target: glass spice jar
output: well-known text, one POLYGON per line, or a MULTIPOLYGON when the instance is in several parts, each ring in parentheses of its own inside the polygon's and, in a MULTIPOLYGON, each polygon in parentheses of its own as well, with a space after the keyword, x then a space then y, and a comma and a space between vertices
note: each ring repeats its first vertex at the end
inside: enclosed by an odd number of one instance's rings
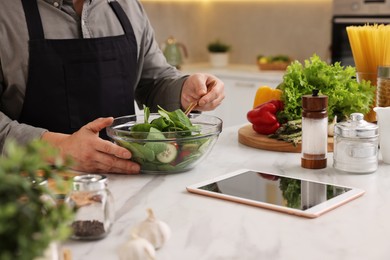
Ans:
POLYGON ((109 233, 114 220, 114 208, 112 195, 107 186, 107 177, 103 175, 93 174, 88 174, 84 175, 76 176, 73 179, 73 188, 64 201, 76 209, 76 214, 73 222, 71 225, 73 230, 72 239, 87 240, 101 239, 109 233))
POLYGON ((372 123, 366 122, 362 113, 352 113, 349 120, 345 122, 336 123, 334 130, 334 140, 333 163, 334 168, 345 172, 356 173, 371 173, 376 171, 378 167, 378 147, 379 143, 378 126, 372 123))
POLYGON ((376 105, 379 107, 386 107, 390 106, 390 66, 379 66, 378 69, 377 76, 378 74, 377 83, 377 88, 376 105))

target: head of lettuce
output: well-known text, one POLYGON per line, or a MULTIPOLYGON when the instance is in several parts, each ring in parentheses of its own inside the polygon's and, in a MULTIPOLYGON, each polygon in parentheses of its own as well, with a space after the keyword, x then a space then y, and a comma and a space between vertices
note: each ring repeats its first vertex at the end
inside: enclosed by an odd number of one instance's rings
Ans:
POLYGON ((277 88, 283 91, 281 98, 284 103, 284 109, 278 116, 288 121, 302 118, 302 96, 311 94, 314 89, 319 90, 319 94, 328 96, 328 117, 330 121, 336 116, 339 121, 348 118, 350 114, 357 112, 365 114, 369 112, 374 102, 375 88, 369 81, 357 82, 355 68, 350 66, 342 66, 337 62, 333 64, 329 64, 321 60, 318 55, 313 55, 309 60, 305 60, 303 65, 298 61, 294 61, 289 65, 283 78, 283 81, 277 88))

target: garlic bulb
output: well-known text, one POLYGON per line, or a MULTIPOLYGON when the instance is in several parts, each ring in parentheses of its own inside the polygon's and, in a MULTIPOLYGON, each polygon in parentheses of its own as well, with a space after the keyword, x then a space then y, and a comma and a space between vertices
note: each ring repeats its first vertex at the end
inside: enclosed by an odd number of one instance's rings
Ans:
POLYGON ((335 125, 337 122, 337 116, 335 116, 331 124, 328 124, 328 136, 334 136, 334 129, 335 125))
POLYGON ((140 223, 135 227, 134 232, 139 236, 146 239, 157 249, 163 246, 168 239, 169 239, 171 235, 171 231, 169 227, 166 223, 155 218, 154 214, 152 210, 153 209, 148 209, 148 218, 140 223))
POLYGON ((122 245, 119 249, 119 259, 122 260, 154 260, 156 255, 155 250, 153 246, 150 242, 143 238, 139 237, 135 234, 133 233, 131 239, 122 245))

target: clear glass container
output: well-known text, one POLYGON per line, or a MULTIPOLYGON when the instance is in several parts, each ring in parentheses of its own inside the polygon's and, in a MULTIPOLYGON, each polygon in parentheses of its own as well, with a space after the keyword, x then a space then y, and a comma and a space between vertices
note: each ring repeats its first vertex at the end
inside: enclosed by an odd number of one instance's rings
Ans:
POLYGON ((352 113, 349 121, 337 123, 334 130, 334 137, 333 166, 338 170, 353 173, 371 173, 376 171, 378 167, 378 146, 379 142, 378 133, 378 126, 375 124, 367 122, 363 119, 365 117, 360 113, 352 113))
POLYGON ((93 174, 88 174, 84 175, 76 176, 73 179, 73 189, 68 195, 65 200, 67 204, 76 209, 76 215, 72 224, 73 233, 71 239, 88 240, 101 239, 109 233, 114 220, 114 207, 112 195, 108 188, 107 181, 107 177, 103 175, 93 174))
POLYGON ((382 107, 386 107, 390 106, 390 66, 379 66, 378 69, 377 87, 376 106, 382 107))

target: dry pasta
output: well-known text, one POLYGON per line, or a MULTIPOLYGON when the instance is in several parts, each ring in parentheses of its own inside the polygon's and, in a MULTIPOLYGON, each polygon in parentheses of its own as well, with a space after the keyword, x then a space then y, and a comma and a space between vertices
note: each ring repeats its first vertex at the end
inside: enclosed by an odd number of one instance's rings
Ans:
POLYGON ((377 73, 377 66, 390 66, 390 25, 378 24, 371 25, 367 24, 362 26, 349 26, 346 28, 355 64, 357 72, 377 73))

